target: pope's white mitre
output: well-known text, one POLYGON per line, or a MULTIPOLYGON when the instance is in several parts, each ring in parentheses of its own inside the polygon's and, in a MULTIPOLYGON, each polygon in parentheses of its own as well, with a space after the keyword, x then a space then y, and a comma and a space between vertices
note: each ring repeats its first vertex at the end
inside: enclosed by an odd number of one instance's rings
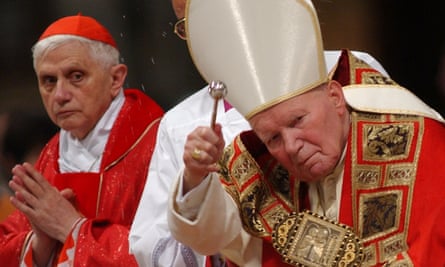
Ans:
POLYGON ((195 65, 202 76, 207 82, 216 81, 221 81, 226 85, 228 92, 226 98, 238 111, 248 119, 257 113, 293 96, 301 94, 323 83, 328 79, 323 51, 322 40, 317 15, 311 2, 303 0, 189 0, 186 9, 186 20, 187 44, 195 65))

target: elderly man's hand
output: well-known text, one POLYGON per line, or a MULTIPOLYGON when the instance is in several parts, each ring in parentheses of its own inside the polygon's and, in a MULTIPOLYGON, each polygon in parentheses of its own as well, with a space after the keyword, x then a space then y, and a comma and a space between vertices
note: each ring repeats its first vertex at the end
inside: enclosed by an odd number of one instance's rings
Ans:
POLYGON ((29 163, 25 163, 22 165, 17 165, 12 169, 13 177, 9 184, 10 188, 15 192, 15 197, 11 197, 11 202, 18 210, 22 211, 29 220, 33 228, 34 234, 39 238, 44 239, 43 233, 50 237, 63 243, 68 236, 74 223, 81 217, 73 205, 69 200, 74 197, 74 193, 69 189, 60 192, 53 186, 29 163))
POLYGON ((222 133, 220 124, 216 124, 214 129, 202 126, 197 128, 187 136, 187 139, 185 145, 183 158, 185 165, 184 176, 183 193, 186 193, 195 187, 211 172, 218 170, 217 162, 222 155, 225 144, 222 133))

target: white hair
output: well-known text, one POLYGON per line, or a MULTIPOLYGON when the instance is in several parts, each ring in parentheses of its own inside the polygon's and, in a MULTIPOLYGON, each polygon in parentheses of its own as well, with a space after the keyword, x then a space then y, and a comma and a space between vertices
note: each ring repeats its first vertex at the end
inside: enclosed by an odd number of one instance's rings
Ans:
POLYGON ((34 70, 36 67, 36 62, 44 56, 50 51, 55 49, 60 46, 68 42, 76 41, 84 45, 88 48, 90 52, 90 56, 96 59, 104 68, 108 68, 117 64, 119 64, 119 51, 114 47, 108 44, 98 41, 93 40, 78 36, 72 35, 65 35, 56 35, 48 37, 39 41, 32 47, 33 64, 34 70))

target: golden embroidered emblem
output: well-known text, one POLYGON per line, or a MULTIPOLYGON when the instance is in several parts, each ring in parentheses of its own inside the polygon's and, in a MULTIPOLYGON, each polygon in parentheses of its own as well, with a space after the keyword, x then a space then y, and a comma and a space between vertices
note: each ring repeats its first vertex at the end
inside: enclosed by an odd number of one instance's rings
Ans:
POLYGON ((382 236, 383 234, 387 234, 397 230, 400 220, 402 191, 393 190, 393 191, 364 194, 361 197, 360 204, 363 210, 363 214, 359 219, 364 221, 359 224, 364 226, 361 232, 361 237, 365 239, 373 237, 377 235, 382 236))
POLYGON ((299 213, 292 212, 275 226, 272 236, 273 246, 282 257, 285 262, 294 266, 309 267, 331 267, 338 266, 345 267, 360 266, 363 259, 363 246, 361 242, 349 226, 337 223, 322 216, 320 216, 309 211, 304 211, 299 213))
POLYGON ((415 127, 411 124, 408 123, 404 124, 396 124, 386 125, 371 124, 365 125, 364 134, 365 145, 364 155, 364 159, 375 160, 394 160, 407 158, 412 138, 412 133, 415 127))

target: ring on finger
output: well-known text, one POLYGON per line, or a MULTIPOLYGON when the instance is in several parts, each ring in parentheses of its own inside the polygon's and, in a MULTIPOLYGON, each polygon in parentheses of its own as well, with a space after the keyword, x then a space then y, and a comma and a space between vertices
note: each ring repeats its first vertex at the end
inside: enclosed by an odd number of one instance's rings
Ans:
POLYGON ((200 160, 201 156, 201 150, 197 148, 194 148, 194 149, 191 154, 192 158, 196 160, 200 160))

